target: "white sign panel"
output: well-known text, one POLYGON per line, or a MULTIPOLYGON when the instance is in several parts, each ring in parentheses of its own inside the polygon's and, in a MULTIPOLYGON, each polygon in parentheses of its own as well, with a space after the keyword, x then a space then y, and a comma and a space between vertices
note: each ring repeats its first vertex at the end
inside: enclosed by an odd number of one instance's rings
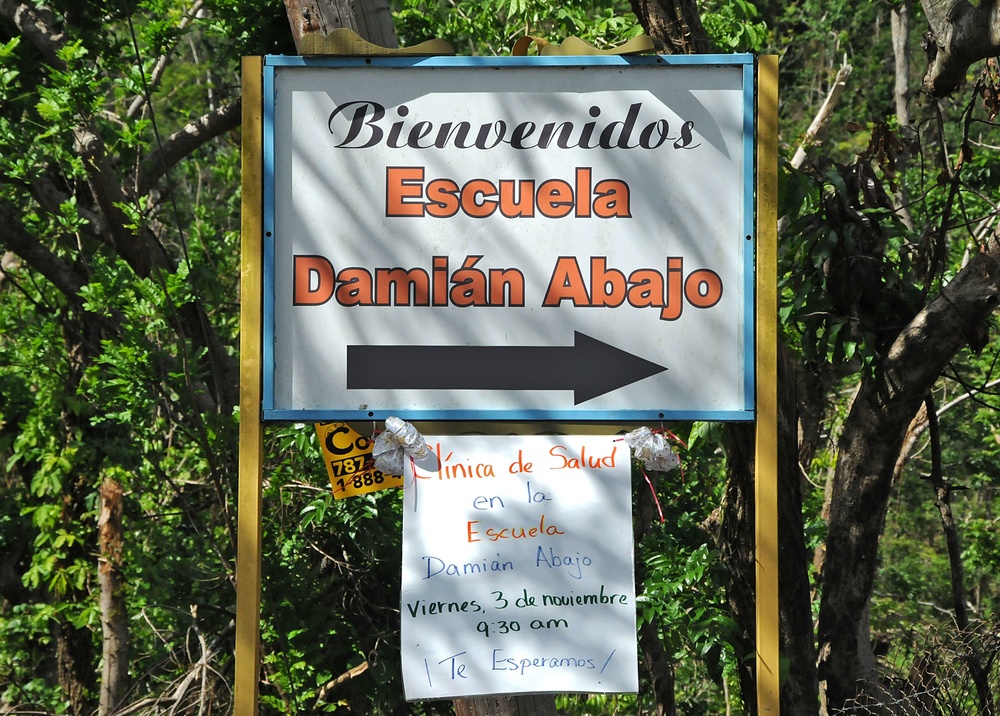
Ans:
POLYGON ((403 552, 401 614, 401 646, 405 694, 408 699, 454 698, 477 695, 540 692, 636 692, 638 688, 630 485, 630 452, 625 443, 612 437, 549 437, 463 436, 427 438, 439 458, 441 469, 435 472, 410 464, 404 479, 403 552))
POLYGON ((308 419, 400 416, 407 419, 636 419, 681 418, 752 419, 752 249, 751 63, 745 58, 708 58, 704 63, 669 67, 662 59, 566 58, 555 64, 522 58, 426 60, 418 63, 363 61, 298 61, 268 67, 265 131, 266 260, 265 417, 308 419))

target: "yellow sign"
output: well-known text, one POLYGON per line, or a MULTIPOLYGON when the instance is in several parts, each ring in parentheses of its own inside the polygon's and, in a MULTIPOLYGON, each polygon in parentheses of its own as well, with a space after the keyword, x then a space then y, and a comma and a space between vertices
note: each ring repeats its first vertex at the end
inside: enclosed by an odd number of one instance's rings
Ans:
POLYGON ((401 476, 386 475, 372 467, 372 456, 373 441, 369 438, 361 435, 343 423, 317 423, 315 426, 335 498, 339 499, 368 493, 391 487, 402 487, 404 481, 401 476))

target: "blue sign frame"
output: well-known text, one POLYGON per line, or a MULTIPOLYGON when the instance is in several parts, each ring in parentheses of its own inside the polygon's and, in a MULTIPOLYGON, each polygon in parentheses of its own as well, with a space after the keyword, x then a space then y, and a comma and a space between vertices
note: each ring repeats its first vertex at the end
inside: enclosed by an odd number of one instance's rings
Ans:
POLYGON ((644 422, 666 420, 753 421, 755 416, 755 282, 754 278, 755 216, 754 198, 755 178, 755 57, 751 55, 683 55, 673 56, 499 57, 438 57, 424 58, 390 57, 310 57, 270 56, 264 58, 263 167, 264 188, 263 335, 262 371, 263 419, 276 421, 381 420, 391 414, 411 421, 549 421, 572 422, 644 422), (585 404, 559 408, 537 407, 495 409, 468 407, 453 409, 403 407, 389 403, 376 405, 331 405, 304 409, 290 404, 276 388, 280 370, 276 306, 276 223, 277 184, 275 144, 276 76, 283 68, 364 68, 375 72, 384 68, 481 68, 485 70, 531 67, 607 67, 623 69, 654 66, 741 67, 743 80, 742 141, 743 196, 734 200, 742 202, 743 237, 743 348, 742 404, 725 410, 695 407, 681 409, 620 406, 609 409, 592 409, 585 404))

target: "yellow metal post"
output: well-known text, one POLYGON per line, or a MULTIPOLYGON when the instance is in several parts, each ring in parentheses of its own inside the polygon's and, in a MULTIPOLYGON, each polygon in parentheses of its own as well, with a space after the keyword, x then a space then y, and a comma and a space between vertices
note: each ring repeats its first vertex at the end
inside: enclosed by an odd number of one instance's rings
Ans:
POLYGON ((777 414, 777 147, 778 125, 778 57, 771 55, 758 58, 757 74, 756 259, 756 387, 755 513, 756 545, 756 663, 758 713, 779 715, 779 646, 780 640, 778 590, 777 414))
POLYGON ((263 62, 261 57, 247 57, 242 59, 242 149, 241 288, 240 344, 240 393, 238 535, 236 573, 237 590, 234 712, 240 716, 255 716, 258 712, 260 648, 259 633, 261 566, 263 430, 261 421, 262 277, 263 165, 262 157, 263 127, 263 62))

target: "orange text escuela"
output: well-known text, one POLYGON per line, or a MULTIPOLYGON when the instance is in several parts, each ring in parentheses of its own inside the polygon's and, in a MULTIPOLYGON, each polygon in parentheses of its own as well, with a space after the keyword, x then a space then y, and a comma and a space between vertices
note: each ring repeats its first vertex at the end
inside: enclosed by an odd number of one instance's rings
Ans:
POLYGON ((553 524, 546 525, 545 521, 546 517, 542 514, 537 526, 521 526, 501 528, 487 528, 484 532, 477 528, 479 520, 467 521, 467 542, 472 543, 482 541, 478 535, 485 533, 486 538, 492 542, 507 539, 530 539, 547 536, 562 535, 566 533, 553 524))
POLYGON ((388 167, 386 185, 386 217, 419 217, 450 218, 462 213, 473 218, 485 218, 498 214, 505 218, 562 218, 566 217, 611 219, 616 218, 630 218, 630 188, 622 179, 605 179, 594 182, 591 167, 577 167, 572 181, 556 178, 537 181, 533 179, 498 179, 473 178, 461 184, 450 178, 425 179, 425 168, 419 167, 388 167))

